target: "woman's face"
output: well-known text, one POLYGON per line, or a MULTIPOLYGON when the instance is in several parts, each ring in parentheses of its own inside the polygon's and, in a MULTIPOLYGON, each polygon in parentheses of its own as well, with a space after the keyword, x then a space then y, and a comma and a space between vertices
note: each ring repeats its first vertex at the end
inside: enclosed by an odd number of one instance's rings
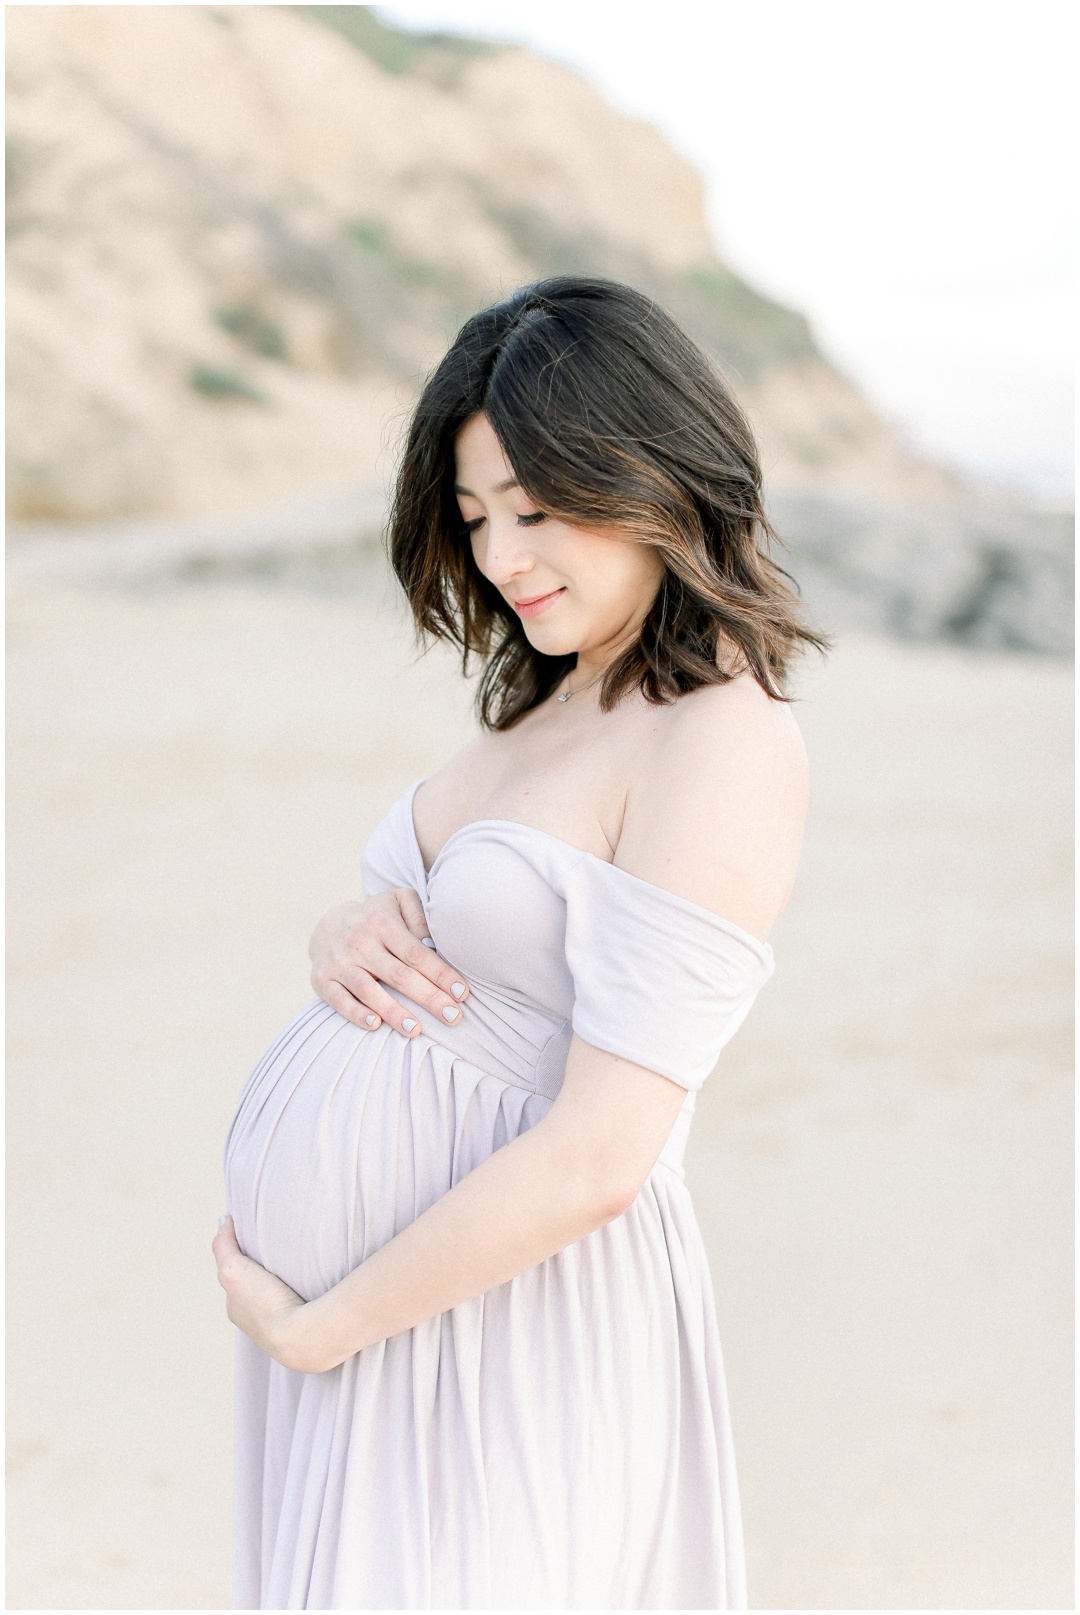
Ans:
POLYGON ((574 526, 538 510, 521 489, 486 416, 478 412, 460 429, 455 442, 456 493, 478 568, 520 615, 528 641, 541 653, 554 656, 578 652, 580 665, 600 669, 636 633, 653 602, 663 574, 663 563, 655 550, 643 543, 614 536, 611 531, 574 526))

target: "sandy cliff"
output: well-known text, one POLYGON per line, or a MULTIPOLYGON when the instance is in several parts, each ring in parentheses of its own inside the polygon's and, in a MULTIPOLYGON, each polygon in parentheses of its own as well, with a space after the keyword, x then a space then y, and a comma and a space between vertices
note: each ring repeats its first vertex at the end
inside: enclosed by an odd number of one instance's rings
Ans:
POLYGON ((16 6, 8 8, 8 511, 22 523, 71 525, 120 517, 197 519, 300 499, 310 538, 322 537, 320 509, 344 491, 376 489, 392 471, 394 442, 420 380, 464 318, 523 281, 570 269, 625 278, 663 300, 725 369, 755 421, 779 530, 794 548, 793 569, 828 629, 855 623, 910 635, 1063 652, 1071 643, 1069 522, 978 496, 938 468, 913 458, 850 383, 823 360, 804 318, 756 293, 719 260, 708 238, 699 177, 648 124, 617 114, 580 76, 522 50, 387 29, 367 6, 16 6))
POLYGON ((699 176, 646 124, 617 114, 579 76, 521 50, 450 43, 418 48, 373 20, 367 7, 13 7, 8 9, 9 153, 10 510, 26 518, 205 512, 341 480, 374 479, 385 419, 397 415, 457 324, 485 300, 544 273, 577 268, 625 277, 663 297, 728 369, 758 421, 774 481, 940 492, 941 476, 909 462, 855 390, 821 360, 802 317, 759 296, 719 263, 707 234, 699 176))

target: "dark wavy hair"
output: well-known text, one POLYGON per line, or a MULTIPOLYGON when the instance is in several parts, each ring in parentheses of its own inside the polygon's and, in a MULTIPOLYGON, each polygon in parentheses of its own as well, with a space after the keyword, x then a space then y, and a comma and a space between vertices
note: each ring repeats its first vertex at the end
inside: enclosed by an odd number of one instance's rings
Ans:
POLYGON ((775 537, 763 512, 760 467, 750 427, 717 371, 675 321, 653 301, 626 285, 595 278, 561 276, 525 287, 468 320, 428 381, 413 415, 392 503, 389 552, 420 631, 458 645, 466 673, 474 656, 484 664, 476 703, 484 726, 505 731, 553 692, 577 657, 543 655, 530 645, 518 616, 475 565, 454 491, 454 437, 478 411, 488 418, 524 493, 548 514, 583 526, 611 528, 660 552, 665 573, 636 641, 612 662, 600 687, 601 709, 609 710, 634 687, 653 703, 666 703, 701 686, 724 683, 745 666, 770 695, 783 700, 785 676, 794 653, 827 642, 801 621, 794 589, 766 548, 775 537))

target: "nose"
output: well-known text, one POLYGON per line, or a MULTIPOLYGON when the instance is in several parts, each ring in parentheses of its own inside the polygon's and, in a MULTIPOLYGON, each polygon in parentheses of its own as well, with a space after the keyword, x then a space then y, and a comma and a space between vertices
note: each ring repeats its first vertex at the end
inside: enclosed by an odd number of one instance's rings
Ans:
POLYGON ((527 530, 518 527, 513 517, 507 523, 496 518, 486 522, 479 536, 479 544, 474 540, 474 554, 479 568, 483 575, 498 588, 502 588, 513 579, 529 572, 535 564, 535 558, 527 540, 527 530))

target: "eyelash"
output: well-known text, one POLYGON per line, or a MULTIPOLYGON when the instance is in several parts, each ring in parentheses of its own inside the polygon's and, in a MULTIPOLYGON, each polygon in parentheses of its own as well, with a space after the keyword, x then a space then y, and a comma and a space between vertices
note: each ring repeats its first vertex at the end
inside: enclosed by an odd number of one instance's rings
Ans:
MULTIPOLYGON (((535 512, 524 515, 518 515, 517 520, 518 526, 530 527, 538 525, 546 520, 546 514, 542 512, 535 512)), ((477 518, 464 524, 463 530, 467 537, 476 531, 483 525, 485 518, 477 518)))

